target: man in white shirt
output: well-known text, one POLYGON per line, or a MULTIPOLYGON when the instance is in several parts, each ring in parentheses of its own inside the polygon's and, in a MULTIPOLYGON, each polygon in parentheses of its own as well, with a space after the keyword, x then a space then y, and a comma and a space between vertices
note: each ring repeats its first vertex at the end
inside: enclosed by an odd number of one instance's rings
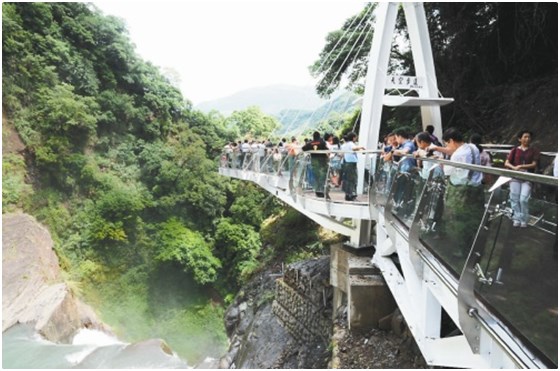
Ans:
POLYGON ((241 157, 240 155, 241 161, 241 165, 240 167, 246 168, 250 158, 249 154, 251 149, 250 145, 247 139, 245 139, 243 144, 241 146, 241 157))
POLYGON ((358 162, 357 154, 353 152, 359 150, 364 150, 365 148, 356 144, 357 134, 353 132, 349 132, 346 136, 346 140, 341 149, 344 153, 344 161, 342 167, 342 188, 345 193, 345 201, 354 201, 357 197, 356 193, 357 173, 357 160, 358 162))
MULTIPOLYGON (((482 178, 482 172, 459 168, 446 164, 444 171, 449 178, 445 196, 445 209, 443 219, 445 223, 445 231, 449 237, 453 239, 457 246, 453 256, 459 260, 450 261, 460 274, 465 259, 470 251, 476 235, 484 213, 484 190, 481 184, 482 178)), ((480 165, 480 153, 475 145, 464 142, 462 133, 454 128, 449 128, 444 133, 442 139, 446 145, 446 149, 451 153, 451 161, 480 165)))
MULTIPOLYGON (((480 165, 480 154, 478 149, 473 143, 465 143, 462 138, 462 135, 454 129, 448 133, 447 148, 453 151, 450 158, 451 161, 459 162, 476 165, 480 165)), ((480 186, 482 179, 482 173, 477 171, 472 171, 451 166, 444 166, 444 171, 445 175, 449 176, 450 183, 454 185, 459 185, 480 186)))
POLYGON ((250 146, 252 158, 252 165, 253 171, 257 172, 260 170, 260 166, 259 147, 259 142, 257 141, 252 141, 250 146))

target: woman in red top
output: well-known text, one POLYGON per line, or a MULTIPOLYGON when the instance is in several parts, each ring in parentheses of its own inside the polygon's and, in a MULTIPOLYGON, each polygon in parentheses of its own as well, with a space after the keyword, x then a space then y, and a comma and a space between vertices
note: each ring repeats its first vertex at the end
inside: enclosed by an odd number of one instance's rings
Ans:
MULTIPOLYGON (((505 167, 514 170, 525 172, 534 172, 537 166, 540 154, 538 150, 530 146, 532 138, 532 132, 525 130, 521 130, 517 136, 520 145, 512 149, 509 154, 505 163, 505 167)), ((510 193, 509 195, 511 206, 513 210, 513 226, 523 228, 527 227, 529 217, 528 202, 531 195, 532 182, 513 179, 510 182, 510 193)))

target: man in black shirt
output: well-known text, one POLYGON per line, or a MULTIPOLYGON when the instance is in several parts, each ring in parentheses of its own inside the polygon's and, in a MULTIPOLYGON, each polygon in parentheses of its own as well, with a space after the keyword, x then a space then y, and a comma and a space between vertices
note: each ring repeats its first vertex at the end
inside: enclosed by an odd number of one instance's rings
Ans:
MULTIPOLYGON (((324 190, 326 179, 326 175, 328 167, 328 154, 324 153, 317 154, 311 154, 311 168, 309 169, 308 178, 309 182, 313 187, 317 196, 320 197, 324 197, 324 190)), ((319 132, 315 131, 313 134, 313 139, 305 144, 302 148, 303 151, 318 150, 328 150, 326 143, 321 137, 319 132)))

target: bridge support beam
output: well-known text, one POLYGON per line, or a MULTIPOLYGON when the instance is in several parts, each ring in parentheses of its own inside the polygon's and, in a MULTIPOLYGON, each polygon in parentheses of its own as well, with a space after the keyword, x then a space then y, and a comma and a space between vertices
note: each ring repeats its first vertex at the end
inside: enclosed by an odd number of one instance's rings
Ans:
POLYGON ((350 237, 349 245, 355 248, 371 247, 372 245, 371 235, 372 225, 372 220, 361 220, 357 219, 359 220, 354 220, 356 227, 350 237))
MULTIPOLYGON (((425 13, 422 3, 406 3, 402 3, 404 11, 410 40, 416 75, 424 78, 424 84, 418 92, 420 98, 436 98, 439 96, 430 40, 425 13)), ((421 115, 424 131, 427 125, 433 125, 435 129, 434 134, 440 138, 442 137, 442 131, 440 107, 435 104, 430 106, 421 106, 421 115)))

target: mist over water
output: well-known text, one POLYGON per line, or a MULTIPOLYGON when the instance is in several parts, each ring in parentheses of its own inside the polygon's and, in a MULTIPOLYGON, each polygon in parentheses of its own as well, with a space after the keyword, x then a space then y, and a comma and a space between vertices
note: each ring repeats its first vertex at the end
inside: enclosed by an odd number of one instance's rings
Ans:
POLYGON ((183 359, 191 366, 200 364, 208 357, 219 358, 226 352, 227 338, 223 321, 223 306, 211 300, 207 288, 197 287, 180 268, 171 266, 158 271, 131 270, 109 282, 91 289, 86 297, 86 301, 92 305, 99 312, 101 320, 112 328, 119 338, 128 342, 136 342, 152 338, 161 338, 183 359))
POLYGON ((168 354, 162 350, 161 344, 157 339, 133 344, 124 343, 100 331, 85 329, 81 330, 74 338, 72 344, 56 344, 46 340, 36 333, 30 325, 16 325, 5 331, 2 335, 2 368, 52 369, 57 368, 61 369, 72 368, 188 368, 188 363, 174 354, 168 354))

